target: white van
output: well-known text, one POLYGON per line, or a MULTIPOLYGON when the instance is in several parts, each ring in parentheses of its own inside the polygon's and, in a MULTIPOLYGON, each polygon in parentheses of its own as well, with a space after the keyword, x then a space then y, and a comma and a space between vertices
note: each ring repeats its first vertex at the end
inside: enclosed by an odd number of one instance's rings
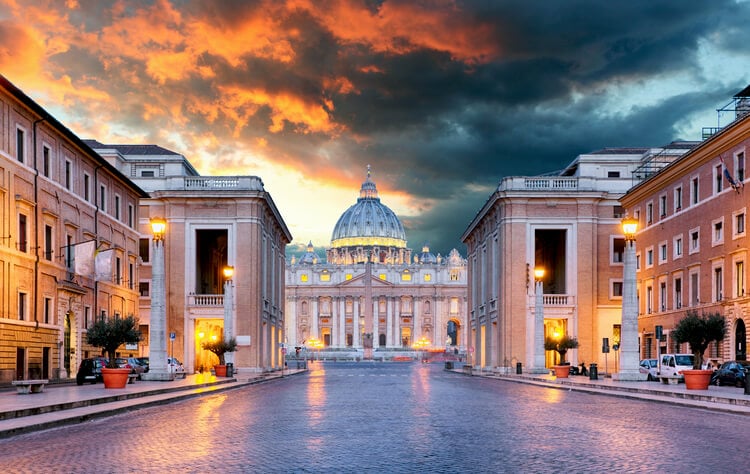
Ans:
POLYGON ((661 381, 665 383, 669 383, 670 379, 679 381, 680 382, 684 380, 684 376, 680 372, 684 370, 689 370, 693 368, 694 360, 694 355, 690 354, 662 354, 658 371, 658 375, 661 381))

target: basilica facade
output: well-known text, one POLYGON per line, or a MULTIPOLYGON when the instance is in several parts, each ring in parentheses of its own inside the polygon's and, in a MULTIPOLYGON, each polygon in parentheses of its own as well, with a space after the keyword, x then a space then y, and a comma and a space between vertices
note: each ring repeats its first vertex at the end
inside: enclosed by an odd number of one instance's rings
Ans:
POLYGON ((342 214, 334 228, 325 260, 318 255, 311 242, 303 256, 288 259, 286 271, 286 342, 289 347, 306 347, 335 356, 387 359, 400 351, 415 349, 461 351, 466 347, 467 290, 466 261, 455 248, 446 257, 432 254, 426 244, 418 254, 408 248, 404 227, 394 212, 380 201, 376 187, 368 168, 367 177, 362 184, 357 201, 342 214))

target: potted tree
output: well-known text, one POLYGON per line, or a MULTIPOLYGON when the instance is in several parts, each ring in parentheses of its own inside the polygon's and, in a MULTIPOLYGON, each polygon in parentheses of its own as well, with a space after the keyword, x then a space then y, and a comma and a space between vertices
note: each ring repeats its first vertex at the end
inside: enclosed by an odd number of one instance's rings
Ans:
POLYGON ((707 390, 709 386, 712 370, 702 370, 704 352, 711 342, 723 340, 726 334, 726 321, 722 314, 712 313, 699 315, 696 311, 688 311, 685 316, 678 323, 672 332, 672 336, 678 344, 688 343, 694 357, 693 370, 682 370, 687 389, 707 390))
POLYGON ((116 361, 116 351, 122 344, 133 344, 139 342, 141 338, 141 334, 138 328, 138 321, 134 316, 130 315, 124 318, 99 319, 87 330, 87 342, 93 346, 102 348, 108 359, 107 367, 102 368, 102 372, 105 388, 124 388, 128 381, 128 376, 131 369, 118 367, 116 361))
POLYGON ((235 338, 232 338, 226 341, 222 339, 205 342, 202 345, 203 349, 208 350, 216 355, 219 360, 219 364, 214 366, 214 369, 217 377, 225 377, 227 374, 227 369, 225 361, 225 353, 235 351, 237 346, 235 338))
POLYGON ((568 350, 577 348, 579 345, 577 338, 569 336, 566 334, 561 337, 553 338, 549 337, 545 338, 544 346, 545 350, 552 350, 557 352, 559 356, 559 363, 552 368, 554 368, 556 377, 563 378, 568 378, 570 371, 570 365, 565 362, 565 358, 568 350))

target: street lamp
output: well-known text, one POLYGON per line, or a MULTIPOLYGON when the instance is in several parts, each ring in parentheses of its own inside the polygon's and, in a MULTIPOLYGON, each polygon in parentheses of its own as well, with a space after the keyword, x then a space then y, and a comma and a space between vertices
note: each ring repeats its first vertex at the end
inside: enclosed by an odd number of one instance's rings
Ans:
MULTIPOLYGON (((224 286, 224 297, 223 302, 224 308, 224 332, 223 330, 224 341, 229 341, 234 337, 233 316, 233 304, 232 279, 234 272, 234 267, 228 265, 223 268, 223 274, 225 279, 224 286)), ((225 360, 227 364, 234 363, 234 352, 227 352, 225 355, 225 360)))
POLYGON ((173 380, 174 376, 167 370, 166 323, 165 261, 164 252, 164 240, 167 224, 166 219, 160 217, 150 218, 150 224, 153 235, 152 274, 151 289, 151 303, 149 327, 149 371, 141 375, 145 380, 164 381, 173 380))
POLYGON ((534 268, 535 290, 535 311, 534 316, 533 362, 530 373, 545 374, 549 372, 545 367, 544 336, 544 314, 543 291, 543 278, 545 273, 545 269, 541 267, 534 268))
POLYGON ((646 374, 641 374, 639 370, 638 325, 638 312, 636 282, 636 259, 635 238, 638 226, 638 220, 633 218, 625 218, 622 222, 622 229, 626 241, 623 260, 623 285, 620 348, 620 367, 619 372, 613 374, 613 380, 630 381, 646 380, 646 374))

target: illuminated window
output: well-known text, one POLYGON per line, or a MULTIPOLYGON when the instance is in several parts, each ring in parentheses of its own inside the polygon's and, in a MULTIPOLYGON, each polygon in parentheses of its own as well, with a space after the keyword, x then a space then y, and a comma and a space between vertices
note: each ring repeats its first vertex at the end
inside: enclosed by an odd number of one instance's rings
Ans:
POLYGON ((347 273, 345 276, 345 280, 350 280, 352 279, 352 275, 351 273, 347 273))
POLYGON ((403 273, 402 272, 401 279, 403 281, 411 281, 412 277, 410 273, 408 271, 403 273))
POLYGON ((380 275, 379 273, 379 278, 382 280, 387 280, 386 274, 381 273, 380 275))
POLYGON ((424 281, 427 282, 431 281, 431 274, 425 274, 424 277, 424 281))
POLYGON ((330 281, 330 274, 326 273, 324 273, 320 275, 320 281, 322 282, 326 282, 330 281))
POLYGON ((300 281, 303 282, 307 282, 308 280, 308 276, 307 274, 304 274, 300 275, 300 281))

